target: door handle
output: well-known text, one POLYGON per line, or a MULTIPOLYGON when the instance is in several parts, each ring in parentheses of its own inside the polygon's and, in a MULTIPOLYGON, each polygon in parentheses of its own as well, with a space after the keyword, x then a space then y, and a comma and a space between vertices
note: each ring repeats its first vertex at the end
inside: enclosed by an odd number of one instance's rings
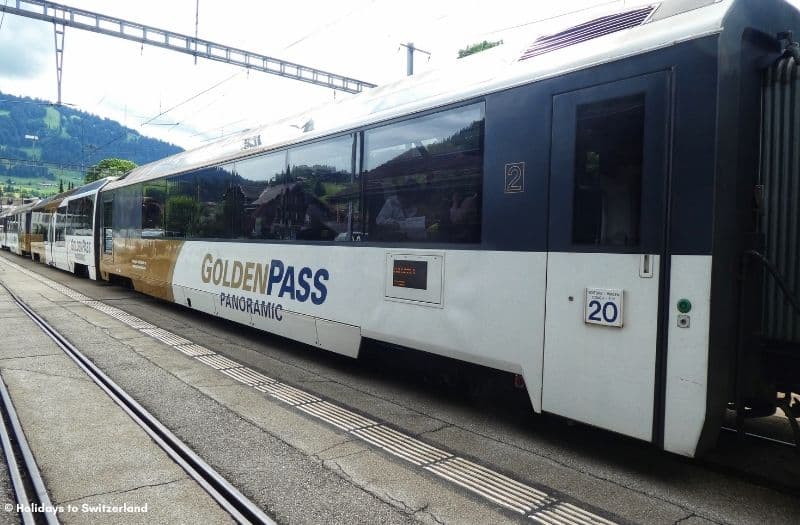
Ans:
POLYGON ((647 254, 642 254, 640 260, 640 267, 639 272, 640 278, 652 278, 653 274, 654 256, 647 254))

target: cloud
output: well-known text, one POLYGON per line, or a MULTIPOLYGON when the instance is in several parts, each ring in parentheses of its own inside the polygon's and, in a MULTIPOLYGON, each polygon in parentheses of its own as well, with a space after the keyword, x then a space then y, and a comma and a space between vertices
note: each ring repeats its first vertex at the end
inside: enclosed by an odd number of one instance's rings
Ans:
POLYGON ((0 80, 21 79, 29 79, 36 78, 49 66, 54 67, 55 61, 54 39, 52 25, 39 21, 23 19, 17 16, 6 14, 0 33, 0 80))

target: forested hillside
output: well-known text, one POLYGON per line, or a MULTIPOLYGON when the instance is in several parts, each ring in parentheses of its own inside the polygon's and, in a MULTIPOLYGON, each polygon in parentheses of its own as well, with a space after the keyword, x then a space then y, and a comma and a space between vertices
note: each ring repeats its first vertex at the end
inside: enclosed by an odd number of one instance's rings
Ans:
POLYGON ((49 188, 58 186, 59 180, 81 183, 83 178, 82 170, 105 158, 114 157, 130 160, 140 165, 180 152, 181 148, 158 140, 145 137, 113 120, 102 118, 64 106, 54 106, 45 101, 28 98, 20 98, 0 93, 0 190, 20 192, 20 187, 27 187, 29 196, 40 196, 51 192, 49 188))

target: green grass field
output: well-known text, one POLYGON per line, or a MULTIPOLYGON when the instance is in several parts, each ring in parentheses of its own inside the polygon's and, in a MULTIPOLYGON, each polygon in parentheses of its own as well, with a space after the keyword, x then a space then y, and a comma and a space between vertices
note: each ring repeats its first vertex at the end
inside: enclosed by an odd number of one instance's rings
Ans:
POLYGON ((47 107, 45 116, 44 121, 47 127, 51 129, 56 129, 60 127, 60 113, 56 109, 51 107, 47 107))
POLYGON ((67 170, 52 170, 56 178, 55 179, 35 178, 25 178, 7 177, 0 180, 0 186, 2 186, 4 197, 14 196, 18 197, 24 194, 26 197, 38 197, 42 198, 58 193, 59 185, 59 180, 63 180, 65 190, 71 181, 75 187, 83 184, 83 176, 80 172, 67 170), (9 193, 8 189, 9 186, 13 188, 9 193), (8 183, 10 178, 11 184, 8 183))

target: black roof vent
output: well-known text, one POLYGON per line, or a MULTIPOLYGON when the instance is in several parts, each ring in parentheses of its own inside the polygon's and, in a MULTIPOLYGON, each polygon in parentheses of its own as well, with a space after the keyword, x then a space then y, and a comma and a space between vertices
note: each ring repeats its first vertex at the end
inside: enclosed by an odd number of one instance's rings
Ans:
POLYGON ((646 6, 646 7, 602 17, 587 22, 555 34, 538 38, 523 54, 519 61, 596 38, 640 25, 646 21, 656 6, 646 6))

